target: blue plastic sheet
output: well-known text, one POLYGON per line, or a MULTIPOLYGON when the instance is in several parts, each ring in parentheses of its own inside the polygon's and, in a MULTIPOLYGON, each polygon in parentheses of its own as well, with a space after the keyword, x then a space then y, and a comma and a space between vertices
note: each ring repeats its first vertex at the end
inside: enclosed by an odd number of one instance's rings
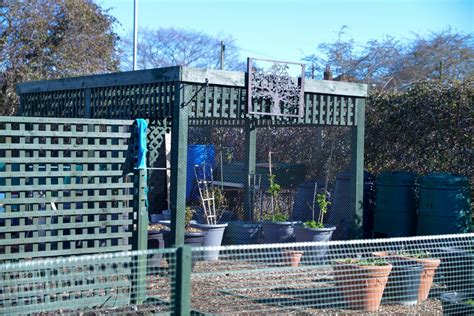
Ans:
POLYGON ((136 164, 135 169, 146 169, 146 164, 147 142, 147 122, 143 119, 136 119, 137 132, 138 140, 138 151, 137 160, 136 164))
MULTIPOLYGON (((187 156, 187 177, 186 198, 190 200, 198 198, 199 194, 195 175, 194 170, 195 165, 206 164, 214 168, 215 164, 215 149, 214 145, 188 145, 187 156)), ((210 173, 205 177, 210 179, 210 173)))

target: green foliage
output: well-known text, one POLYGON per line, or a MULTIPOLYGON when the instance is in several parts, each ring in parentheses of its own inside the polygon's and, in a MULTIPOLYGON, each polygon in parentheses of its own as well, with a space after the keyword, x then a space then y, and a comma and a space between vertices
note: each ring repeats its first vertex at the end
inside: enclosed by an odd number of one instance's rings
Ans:
POLYGON ((338 264, 350 264, 364 266, 383 266, 388 264, 388 262, 383 258, 374 258, 356 259, 349 258, 345 259, 341 259, 334 261, 338 264))
POLYGON ((185 227, 188 228, 193 217, 195 211, 190 207, 188 205, 185 210, 185 227))
POLYGON ((91 0, 71 0, 65 1, 43 0, 34 1, 3 1, 0 7, 0 42, 2 46, 0 53, 0 115, 11 115, 16 113, 18 101, 15 91, 15 85, 21 82, 35 80, 60 78, 80 75, 110 72, 118 70, 118 61, 115 47, 118 37, 113 31, 114 18, 109 15, 91 0))
POLYGON ((445 84, 439 81, 423 81, 412 84, 407 91, 377 94, 370 94, 366 109, 366 129, 365 156, 366 166, 369 171, 376 174, 386 170, 406 170, 424 174, 435 171, 443 171, 461 174, 470 177, 474 176, 474 153, 472 149, 472 126, 474 126, 474 81, 452 82, 445 84))
POLYGON ((314 220, 309 220, 311 221, 306 221, 304 224, 305 227, 307 228, 311 228, 315 229, 318 228, 324 228, 324 224, 316 221, 314 220))
POLYGON ((313 207, 309 206, 312 211, 313 219, 314 220, 304 222, 305 227, 310 228, 324 228, 324 224, 323 223, 324 219, 324 215, 327 213, 327 209, 331 202, 327 201, 326 195, 327 194, 323 193, 321 194, 316 194, 316 203, 318 204, 320 212, 319 213, 318 219, 316 222, 314 219, 314 215, 315 211, 313 207))
POLYGON ((464 304, 470 305, 474 306, 474 299, 469 299, 465 301, 464 304))
POLYGON ((418 259, 425 259, 430 258, 432 257, 430 252, 426 251, 418 251, 414 252, 406 251, 399 251, 398 250, 397 255, 407 257, 418 259))

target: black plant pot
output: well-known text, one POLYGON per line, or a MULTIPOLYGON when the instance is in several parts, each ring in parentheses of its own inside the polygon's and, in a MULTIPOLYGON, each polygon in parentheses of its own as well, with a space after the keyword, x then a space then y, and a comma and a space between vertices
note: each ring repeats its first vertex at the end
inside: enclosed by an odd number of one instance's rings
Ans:
MULTIPOLYGON (((163 237, 163 231, 148 231, 148 238, 147 247, 150 251, 150 249, 161 249, 165 248, 165 243, 163 237)), ((153 273, 161 267, 161 263, 163 258, 163 253, 155 253, 148 256, 148 267, 149 273, 153 273)))
POLYGON ((395 258, 389 258, 386 259, 392 264, 392 269, 387 282, 383 297, 383 302, 390 303, 397 303, 408 306, 417 305, 421 274, 423 270, 423 266, 415 261, 395 258))
POLYGON ((439 258, 442 260, 438 269, 437 277, 436 281, 445 284, 448 292, 472 292, 474 289, 474 252, 454 247, 445 247, 440 249, 439 258))
MULTIPOLYGON (((184 240, 185 245, 188 245, 192 247, 199 247, 203 245, 204 237, 204 232, 186 232, 184 238, 185 236, 185 242, 184 240)), ((173 240, 172 236, 171 231, 163 231, 163 237, 166 249, 167 248, 169 248, 173 246, 173 240)), ((192 254, 192 266, 194 267, 195 263, 201 259, 202 259, 202 253, 200 252, 193 251, 192 254)))

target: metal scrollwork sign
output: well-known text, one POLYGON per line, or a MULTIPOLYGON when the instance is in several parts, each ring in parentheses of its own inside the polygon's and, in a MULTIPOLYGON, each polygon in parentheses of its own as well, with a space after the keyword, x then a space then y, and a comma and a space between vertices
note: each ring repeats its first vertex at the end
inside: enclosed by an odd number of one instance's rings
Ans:
POLYGON ((250 115, 251 114, 292 117, 302 117, 304 106, 304 80, 305 68, 304 64, 288 62, 248 58, 248 110, 250 115), (296 65, 301 68, 301 75, 299 78, 290 76, 289 71, 290 65, 296 65), (256 61, 261 61, 272 66, 264 68, 257 64, 256 61))

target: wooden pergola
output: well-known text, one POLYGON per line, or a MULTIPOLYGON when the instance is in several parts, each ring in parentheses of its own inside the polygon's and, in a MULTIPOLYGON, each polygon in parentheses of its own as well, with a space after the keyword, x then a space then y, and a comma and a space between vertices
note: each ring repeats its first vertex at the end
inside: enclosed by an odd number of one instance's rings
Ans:
MULTIPOLYGON (((149 120, 149 158, 149 166, 162 166, 165 133, 171 133, 171 148, 170 207, 172 211, 171 227, 174 234, 175 245, 182 245, 184 241, 184 220, 186 197, 186 177, 188 134, 188 126, 204 126, 241 127, 245 129, 245 172, 251 175, 255 174, 256 137, 258 127, 317 126, 350 127, 352 131, 351 150, 351 185, 350 196, 352 215, 352 237, 361 237, 363 212, 364 116, 367 86, 363 84, 318 80, 304 79, 304 108, 301 117, 279 117, 263 115, 249 114, 247 103, 247 73, 193 68, 177 66, 173 67, 70 78, 55 80, 28 82, 17 85, 17 89, 20 99, 20 107, 18 115, 36 117, 123 119, 143 118, 149 120)), ((253 207, 251 189, 245 184, 245 209, 249 218, 253 207)), ((149 189, 151 198, 156 192, 155 184, 159 171, 149 170, 149 189)))

